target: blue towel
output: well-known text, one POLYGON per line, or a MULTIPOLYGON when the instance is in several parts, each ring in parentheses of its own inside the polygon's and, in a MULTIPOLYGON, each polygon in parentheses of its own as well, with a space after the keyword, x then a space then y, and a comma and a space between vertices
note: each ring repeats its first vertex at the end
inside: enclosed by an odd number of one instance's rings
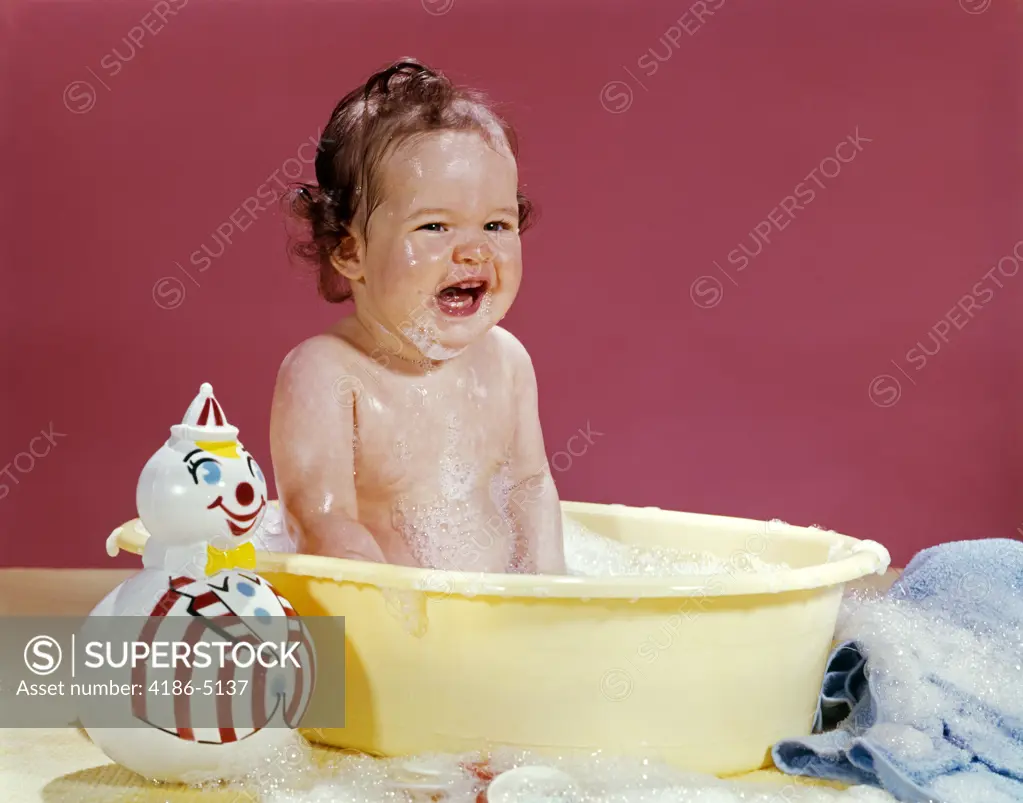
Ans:
POLYGON ((1023 803, 1023 543, 1012 540, 992 539, 942 544, 917 554, 883 600, 855 602, 842 629, 848 631, 829 657, 811 736, 780 741, 771 751, 776 766, 786 773, 882 787, 900 801, 915 803, 1023 803))

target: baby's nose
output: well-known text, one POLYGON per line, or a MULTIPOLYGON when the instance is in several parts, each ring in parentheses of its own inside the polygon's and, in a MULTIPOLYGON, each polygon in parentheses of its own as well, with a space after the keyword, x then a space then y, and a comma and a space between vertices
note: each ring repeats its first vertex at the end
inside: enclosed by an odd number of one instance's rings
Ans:
POLYGON ((455 261, 479 264, 489 261, 493 259, 493 252, 489 244, 485 240, 473 243, 467 243, 456 248, 455 255, 455 261))
POLYGON ((243 506, 247 506, 252 503, 254 496, 254 490, 248 482, 243 482, 238 484, 236 491, 236 498, 238 503, 243 506))

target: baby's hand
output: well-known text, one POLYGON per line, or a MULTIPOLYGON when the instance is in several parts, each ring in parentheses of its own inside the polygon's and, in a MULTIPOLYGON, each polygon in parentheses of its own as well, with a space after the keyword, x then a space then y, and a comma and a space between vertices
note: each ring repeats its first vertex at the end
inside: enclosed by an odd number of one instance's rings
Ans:
POLYGON ((379 545, 366 528, 357 522, 338 522, 336 529, 327 527, 306 529, 300 526, 295 527, 298 537, 298 549, 300 553, 351 560, 382 563, 387 561, 379 545), (319 530, 328 530, 326 539, 319 537, 319 530))

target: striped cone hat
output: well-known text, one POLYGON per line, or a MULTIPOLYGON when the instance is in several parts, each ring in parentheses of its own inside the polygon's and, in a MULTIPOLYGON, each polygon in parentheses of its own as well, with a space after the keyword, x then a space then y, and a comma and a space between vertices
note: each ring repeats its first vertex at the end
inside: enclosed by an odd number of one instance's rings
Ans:
POLYGON ((171 426, 172 435, 192 442, 237 442, 238 429, 229 424, 221 406, 215 397, 211 383, 203 383, 198 394, 189 406, 180 425, 171 426))

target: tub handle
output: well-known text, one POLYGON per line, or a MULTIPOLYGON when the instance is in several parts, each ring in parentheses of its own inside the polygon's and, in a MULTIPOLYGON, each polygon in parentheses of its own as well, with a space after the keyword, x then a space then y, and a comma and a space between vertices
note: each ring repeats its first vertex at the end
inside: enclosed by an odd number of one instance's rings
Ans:
POLYGON ((866 552, 876 557, 878 564, 878 568, 875 573, 879 575, 885 574, 889 568, 891 559, 888 550, 881 544, 872 540, 861 540, 854 550, 854 554, 866 552))
POLYGON ((118 527, 107 537, 105 544, 106 551, 109 557, 115 557, 119 554, 120 548, 118 544, 118 538, 121 532, 122 527, 118 527))

